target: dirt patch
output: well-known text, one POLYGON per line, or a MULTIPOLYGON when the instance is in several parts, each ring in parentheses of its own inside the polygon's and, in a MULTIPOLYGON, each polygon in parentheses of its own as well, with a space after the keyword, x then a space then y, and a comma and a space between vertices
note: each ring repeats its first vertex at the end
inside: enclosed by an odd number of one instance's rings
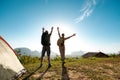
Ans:
POLYGON ((86 76, 81 73, 74 70, 69 70, 69 73, 68 73, 71 80, 80 80, 78 79, 83 80, 88 80, 86 76))

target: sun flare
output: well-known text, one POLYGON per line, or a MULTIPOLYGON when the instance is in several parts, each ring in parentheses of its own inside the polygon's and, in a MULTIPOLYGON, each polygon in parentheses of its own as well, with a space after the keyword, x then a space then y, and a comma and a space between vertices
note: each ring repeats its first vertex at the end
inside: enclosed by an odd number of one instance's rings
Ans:
MULTIPOLYGON (((76 33, 75 29, 70 26, 70 25, 63 23, 59 24, 52 25, 54 26, 54 28, 53 33, 51 37, 51 50, 57 53, 58 54, 59 54, 59 50, 57 45, 57 41, 59 37, 58 36, 57 28, 58 26, 60 30, 60 34, 64 33, 65 35, 65 37, 71 36, 72 34, 76 33)), ((66 51, 65 49, 66 54, 72 54, 70 53, 76 50, 76 41, 80 41, 76 39, 79 39, 75 37, 77 36, 74 37, 70 39, 65 41, 65 43, 66 51)), ((77 49, 78 49, 78 48, 77 47, 77 49)))

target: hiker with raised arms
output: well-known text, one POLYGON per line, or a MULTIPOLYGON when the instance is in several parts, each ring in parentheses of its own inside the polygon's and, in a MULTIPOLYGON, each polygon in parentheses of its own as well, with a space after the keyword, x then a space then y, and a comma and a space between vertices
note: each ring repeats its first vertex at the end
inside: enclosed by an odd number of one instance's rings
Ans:
POLYGON ((63 32, 61 36, 60 34, 59 27, 57 27, 58 34, 59 38, 57 42, 58 48, 59 46, 59 50, 61 57, 62 63, 64 66, 65 60, 64 62, 65 58, 65 43, 64 45, 65 41, 66 40, 76 35, 77 34, 74 34, 68 37, 65 37, 65 34, 63 32))
POLYGON ((42 52, 40 60, 41 61, 40 66, 41 67, 42 67, 43 57, 45 56, 45 52, 47 52, 48 60, 48 67, 51 67, 50 58, 50 54, 51 52, 50 47, 51 43, 50 42, 50 38, 52 34, 53 30, 53 26, 51 29, 51 32, 49 34, 48 31, 43 28, 42 29, 41 43, 43 47, 42 48, 42 52))

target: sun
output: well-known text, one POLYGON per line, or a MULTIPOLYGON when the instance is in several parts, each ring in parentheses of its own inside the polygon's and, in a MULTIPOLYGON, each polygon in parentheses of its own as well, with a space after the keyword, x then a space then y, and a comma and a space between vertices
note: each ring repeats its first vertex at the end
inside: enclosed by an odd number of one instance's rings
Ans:
POLYGON ((53 32, 51 36, 50 43, 51 41, 51 52, 58 53, 56 54, 60 55, 58 46, 57 45, 57 41, 59 37, 58 36, 57 27, 59 27, 60 33, 60 34, 64 33, 65 34, 65 38, 66 37, 70 36, 75 33, 77 35, 65 41, 65 54, 68 55, 72 53, 73 52, 79 51, 83 50, 81 51, 86 51, 96 49, 91 47, 91 43, 88 43, 90 42, 86 40, 88 39, 85 39, 83 34, 80 33, 82 29, 77 28, 71 24, 70 24, 66 22, 56 22, 52 23, 51 21, 51 23, 44 26, 39 27, 40 26, 39 25, 35 25, 38 26, 38 28, 35 28, 35 30, 31 29, 36 32, 31 32, 33 33, 29 36, 27 36, 27 38, 23 41, 19 41, 23 43, 19 43, 17 42, 19 46, 23 46, 24 44, 24 46, 29 48, 33 51, 36 50, 41 52, 42 48, 41 41, 40 43, 42 33, 42 29, 43 27, 50 32, 51 30, 52 25, 54 27, 53 32))
MULTIPOLYGON (((57 27, 59 27, 60 33, 60 34, 64 33, 65 35, 65 37, 71 36, 72 34, 76 33, 74 28, 67 24, 63 23, 58 23, 60 24, 55 24, 54 25, 53 24, 54 28, 51 38, 51 50, 57 53, 58 54, 59 54, 59 50, 57 45, 57 41, 59 37, 58 36, 57 27)), ((66 51, 65 49, 66 54, 72 54, 70 53, 76 50, 76 49, 75 45, 76 47, 76 39, 78 38, 74 37, 72 38, 71 38, 65 41, 65 45, 66 51)), ((77 41, 78 41, 78 40, 77 39, 77 41)))
MULTIPOLYGON (((76 51, 85 50, 86 48, 85 41, 82 35, 80 33, 79 35, 78 28, 75 27, 71 24, 64 22, 60 22, 61 21, 57 22, 49 22, 51 23, 44 26, 39 27, 38 25, 38 29, 34 30, 35 32, 32 38, 30 37, 28 40, 30 41, 26 41, 26 46, 32 50, 36 50, 40 51, 42 50, 42 46, 40 42, 40 38, 41 40, 40 36, 42 35, 41 29, 42 31, 42 27, 43 27, 50 32, 51 30, 52 25, 54 27, 53 32, 51 36, 50 43, 51 41, 51 52, 57 53, 59 56, 60 52, 59 54, 59 49, 57 45, 57 41, 59 37, 58 35, 57 28, 58 27, 59 27, 60 33, 60 34, 64 33, 65 35, 65 37, 71 36, 72 34, 76 33, 76 36, 73 37, 65 41, 65 54, 67 55, 71 54, 71 53, 76 51), (32 44, 28 44, 31 43, 32 40, 32 44)), ((81 32, 80 29, 79 31, 81 32)))

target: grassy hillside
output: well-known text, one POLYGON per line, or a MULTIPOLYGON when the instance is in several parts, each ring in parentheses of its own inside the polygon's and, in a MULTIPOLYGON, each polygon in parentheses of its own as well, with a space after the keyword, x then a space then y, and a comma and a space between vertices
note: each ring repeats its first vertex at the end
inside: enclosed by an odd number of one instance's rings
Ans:
POLYGON ((32 80, 42 80, 40 79, 45 80, 70 80, 68 79, 73 80, 120 80, 120 57, 110 58, 90 58, 86 59, 80 58, 67 58, 66 61, 65 65, 62 68, 61 62, 59 57, 57 58, 56 58, 52 60, 51 59, 52 67, 48 69, 47 68, 47 59, 44 59, 44 63, 42 67, 35 72, 35 71, 39 66, 39 58, 29 58, 28 62, 24 63, 22 62, 25 68, 28 70, 27 73, 22 76, 20 80, 22 79, 23 80, 23 79, 32 80), (34 61, 31 61, 32 60, 34 61))

